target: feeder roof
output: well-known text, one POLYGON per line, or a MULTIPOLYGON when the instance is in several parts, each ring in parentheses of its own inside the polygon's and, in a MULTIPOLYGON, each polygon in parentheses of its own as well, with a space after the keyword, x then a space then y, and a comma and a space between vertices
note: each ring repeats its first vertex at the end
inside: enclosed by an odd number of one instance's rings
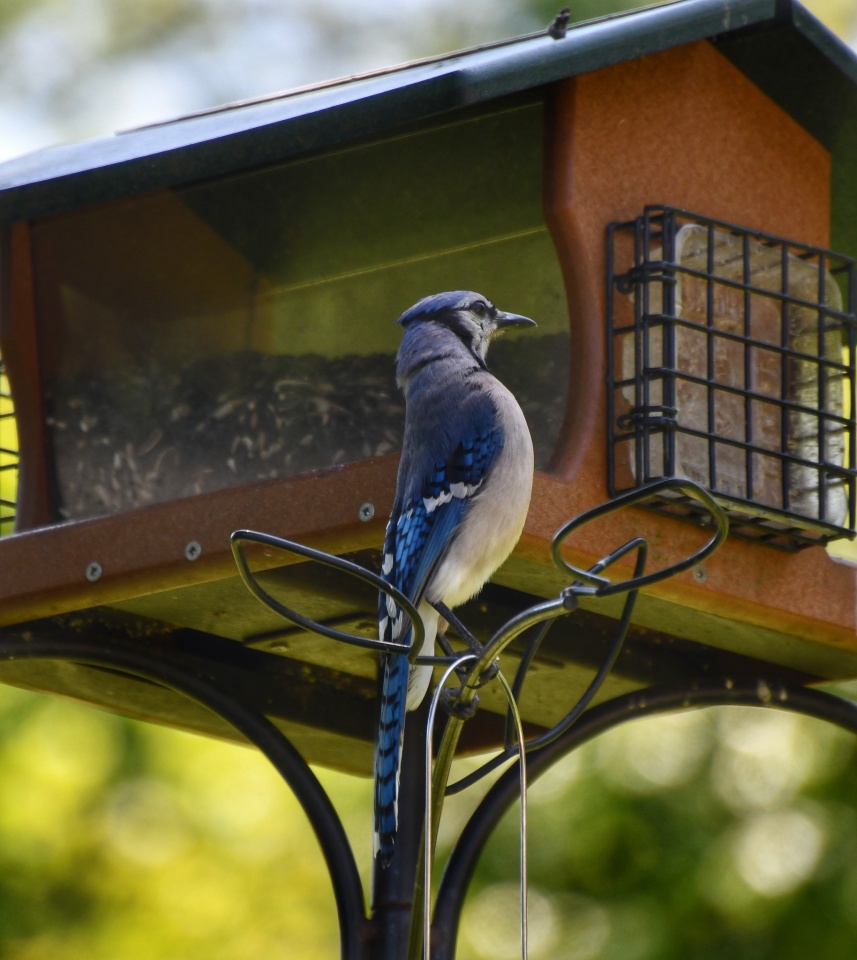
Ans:
POLYGON ((226 106, 93 140, 40 151, 0 164, 0 221, 28 219, 75 207, 233 173, 314 153, 397 127, 536 88, 558 80, 703 39, 709 39, 754 82, 832 152, 835 162, 857 156, 857 145, 847 118, 857 116, 857 60, 854 53, 795 0, 679 0, 669 3, 572 25, 564 38, 555 40, 545 32, 226 106))

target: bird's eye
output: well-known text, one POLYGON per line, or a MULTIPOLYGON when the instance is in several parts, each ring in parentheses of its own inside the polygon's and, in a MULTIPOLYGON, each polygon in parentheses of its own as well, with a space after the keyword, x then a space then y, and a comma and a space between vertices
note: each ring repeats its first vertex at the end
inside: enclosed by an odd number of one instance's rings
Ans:
POLYGON ((480 300, 476 300, 470 307, 471 311, 479 316, 483 316, 487 311, 487 306, 485 302, 480 300))

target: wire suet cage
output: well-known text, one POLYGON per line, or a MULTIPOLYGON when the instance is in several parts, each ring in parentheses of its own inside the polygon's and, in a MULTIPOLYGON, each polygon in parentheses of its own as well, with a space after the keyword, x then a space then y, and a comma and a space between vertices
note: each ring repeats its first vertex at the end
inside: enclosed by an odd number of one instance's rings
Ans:
MULTIPOLYGON (((608 227, 609 455, 611 493, 634 489, 663 477, 687 476, 709 488, 728 511, 733 534, 779 547, 797 549, 855 534, 855 419, 854 415, 855 263, 847 256, 670 207, 648 207, 642 217, 608 227)), ((695 505, 682 499, 662 499, 655 509, 699 520, 695 505)))

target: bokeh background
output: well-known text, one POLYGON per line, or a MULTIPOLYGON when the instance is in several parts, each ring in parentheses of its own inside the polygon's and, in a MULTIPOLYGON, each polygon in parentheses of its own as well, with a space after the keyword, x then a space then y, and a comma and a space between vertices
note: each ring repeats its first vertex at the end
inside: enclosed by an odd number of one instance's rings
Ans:
MULTIPOLYGON (((530 812, 531 877, 530 956, 535 960, 768 960, 852 960, 857 942, 857 768, 852 737, 819 723, 781 713, 733 708, 690 713, 628 725, 584 747, 532 788, 530 812)), ((250 750, 128 720, 65 701, 0 686, 0 957, 12 960, 245 960, 264 957, 335 958, 338 936, 329 879, 303 813, 266 761, 250 750)), ((0 160, 67 140, 91 137, 215 105, 539 29, 556 13, 556 4, 530 0, 351 0, 0 0, 0 160)), ((517 957, 517 821, 514 812, 483 858, 464 916, 459 954, 462 960, 517 957)), ((368 883, 372 792, 368 782, 319 770, 347 827, 368 883)), ((857 4, 852 0, 809 0, 808 7, 847 42, 857 45, 857 4)), ((479 797, 465 794, 447 807, 443 837, 453 836, 479 797)), ((573 17, 583 19, 638 4, 577 0, 573 17)))

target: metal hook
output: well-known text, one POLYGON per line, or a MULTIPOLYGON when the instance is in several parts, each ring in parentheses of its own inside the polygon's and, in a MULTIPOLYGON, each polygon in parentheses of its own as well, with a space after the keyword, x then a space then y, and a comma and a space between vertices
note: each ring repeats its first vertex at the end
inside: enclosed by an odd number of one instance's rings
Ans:
POLYGON ((514 719, 518 748, 519 781, 520 785, 520 844, 519 848, 520 866, 521 960, 527 960, 528 952, 528 877, 527 854, 527 792, 526 751, 524 747, 524 735, 520 711, 515 697, 502 671, 498 671, 497 676, 506 695, 510 712, 514 719))
POLYGON ((467 653, 448 666, 441 679, 433 691, 427 719, 427 731, 425 755, 425 802, 424 825, 423 878, 423 959, 429 960, 431 921, 431 877, 433 861, 434 837, 432 803, 433 732, 437 709, 445 685, 450 676, 465 662, 478 659, 475 654, 467 653))
MULTIPOLYGON (((433 785, 433 734, 437 709, 447 680, 464 662, 478 660, 476 654, 466 653, 448 667, 433 692, 427 719, 427 730, 425 756, 425 795, 423 873, 423 960, 429 960, 430 954, 431 919, 431 879, 434 849, 435 820, 432 807, 433 785)), ((502 672, 498 670, 497 675, 508 702, 510 712, 513 716, 518 747, 517 754, 519 769, 520 799, 520 846, 519 850, 520 884, 521 953, 522 960, 527 960, 528 952, 527 809, 527 786, 525 742, 522 721, 518 705, 511 688, 502 672)), ((443 797, 443 792, 438 792, 439 799, 443 797)))

